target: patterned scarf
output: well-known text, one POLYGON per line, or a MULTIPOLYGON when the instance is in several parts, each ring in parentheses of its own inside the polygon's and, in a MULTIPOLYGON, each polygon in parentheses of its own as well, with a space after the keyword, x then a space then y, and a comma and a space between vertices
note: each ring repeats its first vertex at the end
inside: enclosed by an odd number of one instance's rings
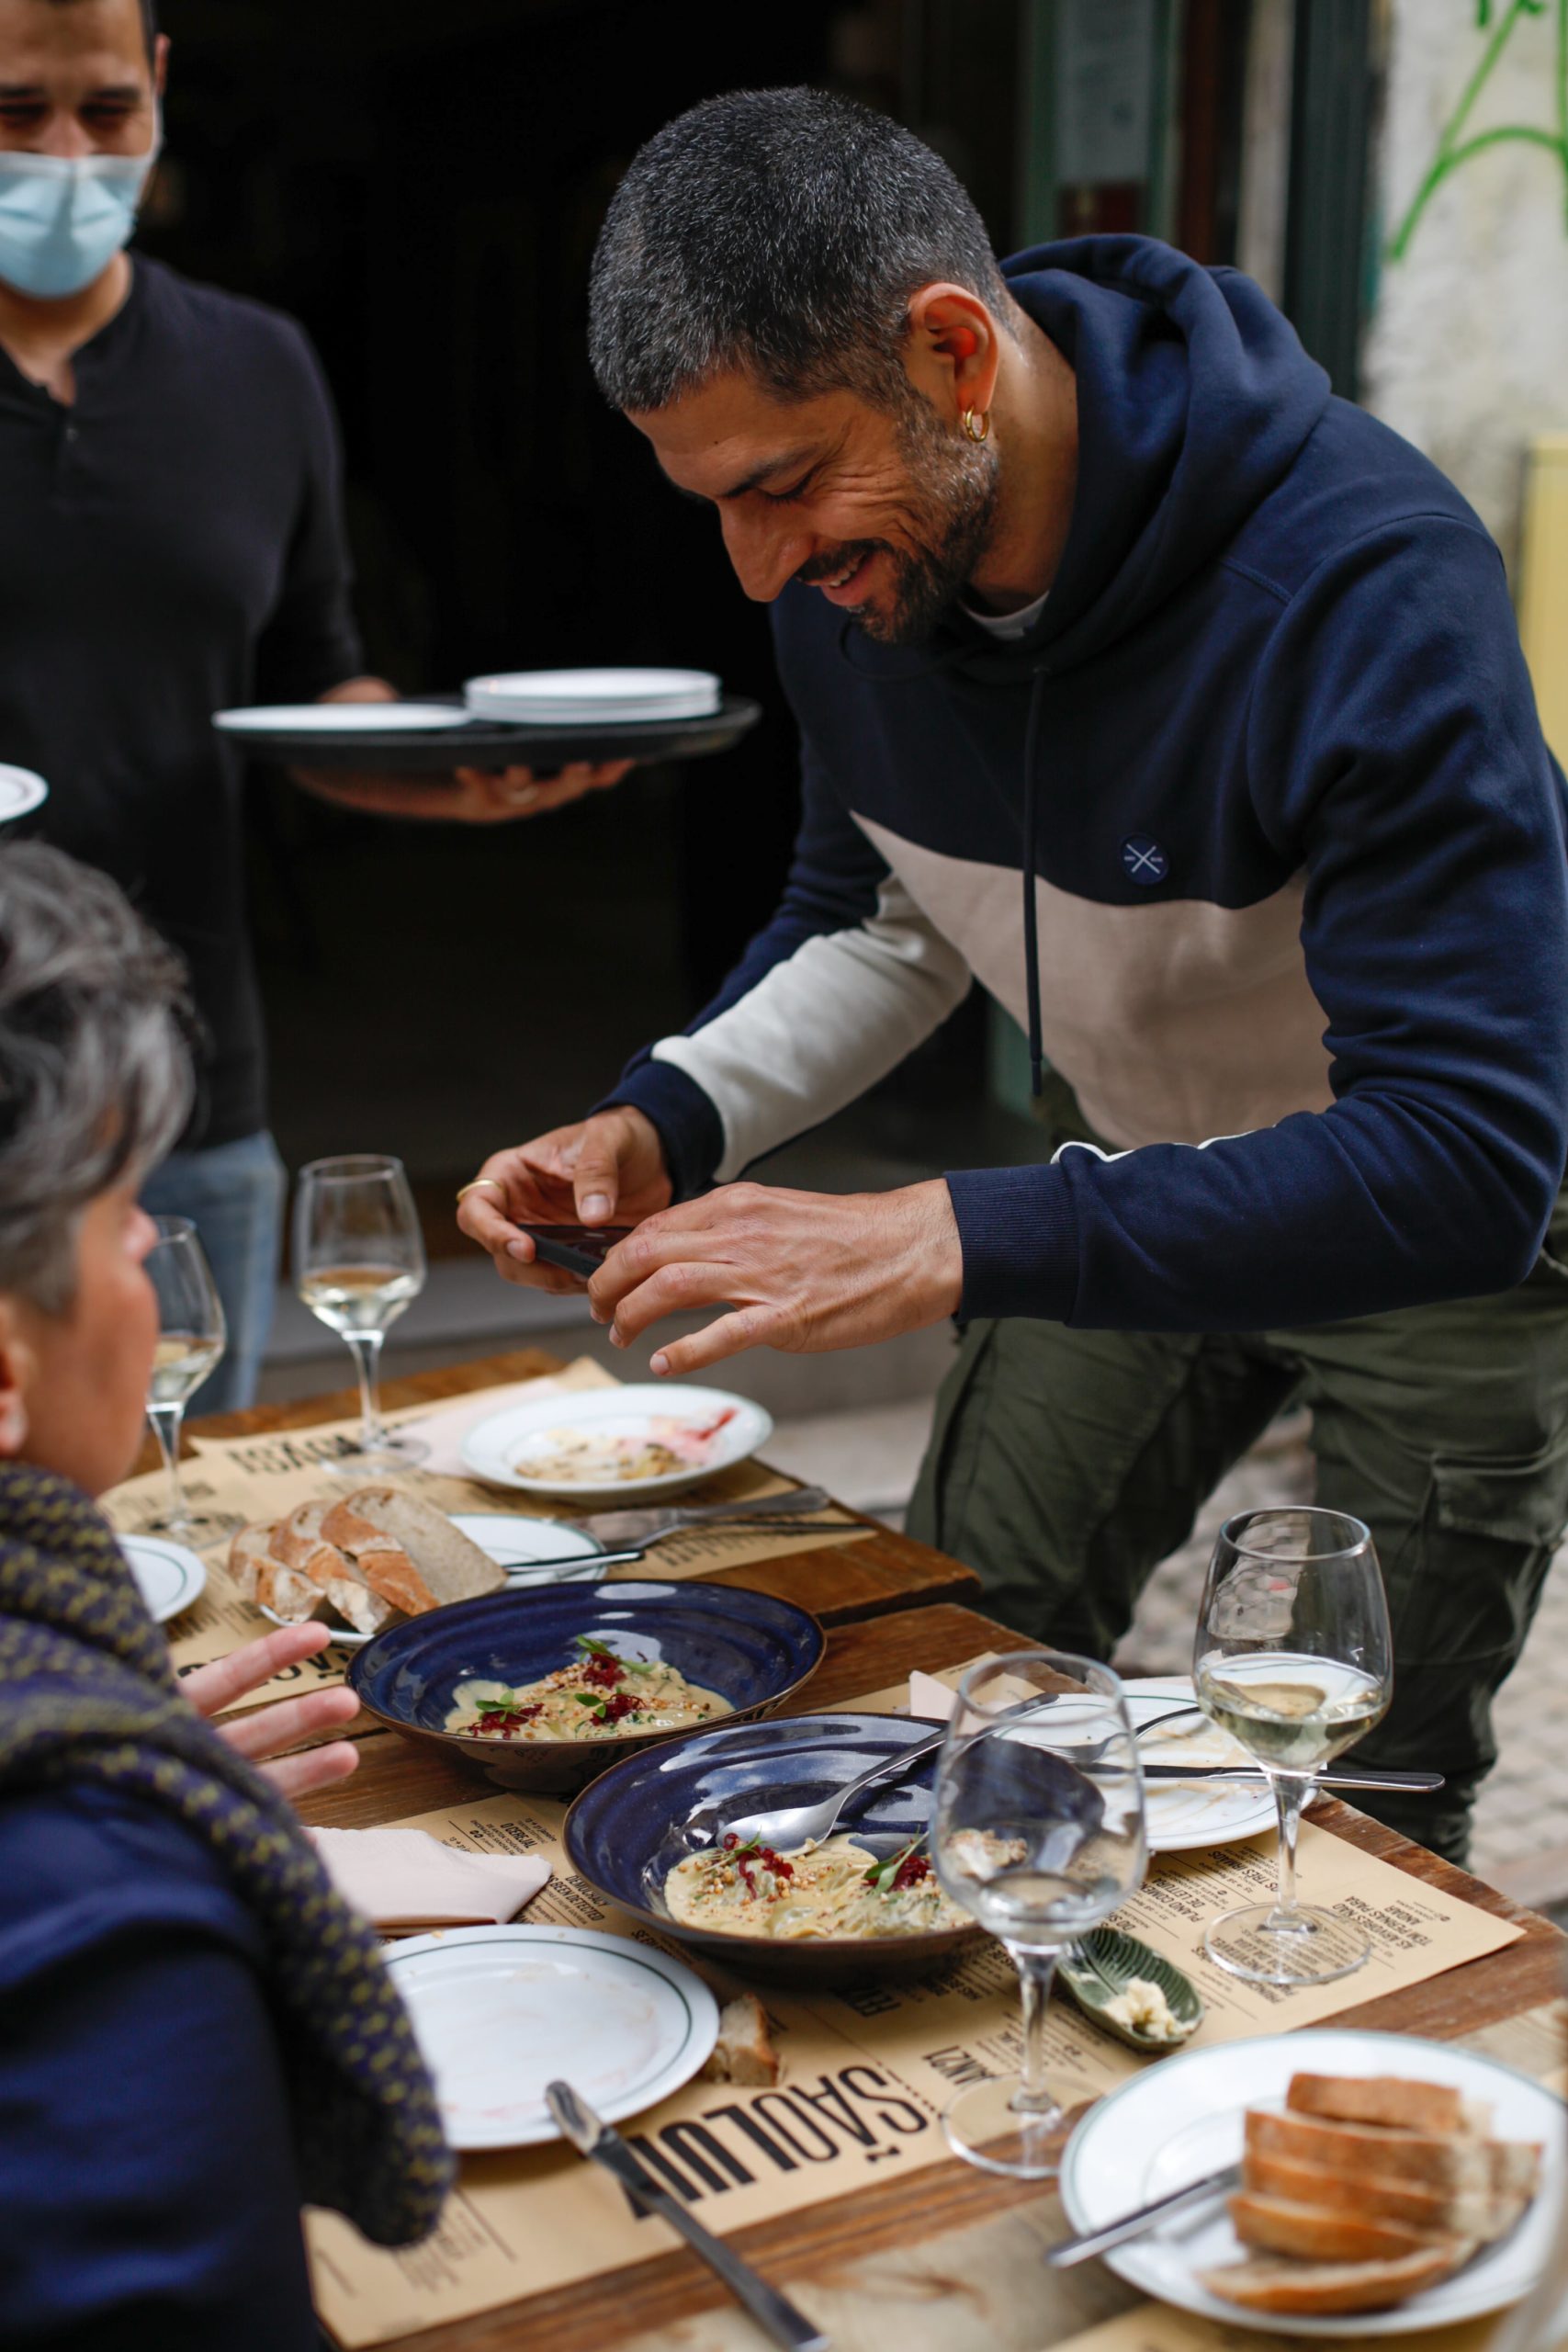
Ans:
POLYGON ((152 1622, 109 1527, 73 1484, 26 1464, 0 1462, 0 1791, 88 1784, 137 1798, 177 1818, 217 1856, 240 1899, 260 1923, 268 1951, 268 1986, 278 2030, 304 2200, 344 2211, 377 2244, 412 2244, 434 2227, 452 2173, 430 2081, 370 1928, 338 1895, 288 1804, 178 1694, 164 1639, 152 1622))

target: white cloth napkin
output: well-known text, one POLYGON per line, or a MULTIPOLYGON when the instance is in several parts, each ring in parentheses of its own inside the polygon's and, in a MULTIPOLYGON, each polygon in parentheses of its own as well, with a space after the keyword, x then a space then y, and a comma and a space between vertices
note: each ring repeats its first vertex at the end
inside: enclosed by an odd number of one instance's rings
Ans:
POLYGON ((418 1829, 388 1827, 365 1830, 317 1829, 310 1833, 338 1892, 380 1928, 403 1928, 476 1923, 502 1924, 513 1918, 550 1878, 550 1865, 541 1857, 531 1855, 481 1855, 447 1846, 418 1829))

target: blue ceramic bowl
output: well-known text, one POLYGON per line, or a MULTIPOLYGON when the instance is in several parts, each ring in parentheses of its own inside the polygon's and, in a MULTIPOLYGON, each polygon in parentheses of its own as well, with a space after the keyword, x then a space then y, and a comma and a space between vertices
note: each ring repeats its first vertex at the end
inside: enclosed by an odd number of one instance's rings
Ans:
POLYGON ((521 1741, 511 1743, 442 1728, 457 1684, 477 1676, 524 1685, 573 1661, 577 1636, 591 1634, 627 1658, 661 1660, 728 1700, 739 1720, 773 1710, 806 1681, 820 1661, 826 1640, 818 1620, 800 1608, 755 1590, 716 1584, 628 1581, 510 1590, 446 1606, 386 1631, 354 1657, 347 1679, 364 1709, 386 1726, 459 1759, 502 1786, 554 1792, 572 1791, 618 1758, 682 1736, 680 1732, 656 1731, 583 1741, 521 1741))
MULTIPOLYGON (((842 1713, 698 1730, 655 1752, 630 1756, 597 1779, 570 1806, 563 1836, 572 1868, 620 1909, 731 1969, 767 1977, 831 1981, 931 1968, 981 1931, 972 1927, 894 1938, 794 1939, 786 1944, 682 1925, 671 1918, 660 1894, 664 1876, 684 1856, 709 1841, 710 1832, 687 1833, 693 1819, 819 1800, 881 1760, 915 1745, 939 1725, 906 1717, 842 1713)), ((869 1791, 853 1804, 839 1829, 852 1831, 879 1855, 887 1855, 929 1827, 938 1754, 934 1751, 911 1767, 908 1779, 869 1791)))

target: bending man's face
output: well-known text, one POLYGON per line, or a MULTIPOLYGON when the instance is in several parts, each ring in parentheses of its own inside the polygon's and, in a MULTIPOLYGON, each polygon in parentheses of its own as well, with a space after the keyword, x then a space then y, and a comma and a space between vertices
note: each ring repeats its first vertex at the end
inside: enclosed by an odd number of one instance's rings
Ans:
POLYGON ((771 602, 794 579, 810 584, 883 644, 920 642, 974 572, 990 531, 997 495, 997 458, 992 447, 973 445, 912 386, 895 414, 874 408, 852 391, 838 390, 785 405, 742 374, 728 374, 660 410, 631 415, 677 489, 716 504, 728 555, 747 596, 771 602))

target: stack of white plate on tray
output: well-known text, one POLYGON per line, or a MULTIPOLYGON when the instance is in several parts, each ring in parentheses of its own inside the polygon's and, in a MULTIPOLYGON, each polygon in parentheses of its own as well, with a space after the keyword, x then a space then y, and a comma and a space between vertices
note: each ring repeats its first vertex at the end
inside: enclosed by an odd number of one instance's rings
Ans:
POLYGON ((714 715, 721 707, 721 680, 712 673, 688 670, 639 668, 581 669, 523 672, 471 679, 464 687, 468 712, 475 718, 539 726, 662 723, 714 715))

